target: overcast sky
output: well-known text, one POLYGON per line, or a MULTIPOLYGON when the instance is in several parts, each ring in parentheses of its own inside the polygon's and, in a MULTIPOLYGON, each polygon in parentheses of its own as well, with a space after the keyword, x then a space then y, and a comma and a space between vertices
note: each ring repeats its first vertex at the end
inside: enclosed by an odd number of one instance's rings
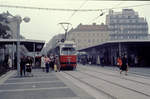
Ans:
MULTIPOLYGON (((83 24, 91 24, 94 22, 96 22, 98 24, 103 23, 101 22, 105 23, 105 15, 107 15, 107 12, 106 10, 103 10, 103 12, 106 12, 104 15, 96 19, 94 18, 96 17, 101 13, 99 12, 77 12, 70 18, 73 12, 63 11, 58 11, 36 10, 26 9, 8 8, 0 8, 0 13, 8 11, 12 14, 15 15, 19 15, 22 17, 23 17, 27 16, 31 18, 31 21, 28 23, 21 22, 21 34, 25 37, 29 39, 44 40, 47 42, 55 35, 60 33, 64 33, 63 29, 62 28, 58 23, 63 22, 69 22, 71 23, 73 28, 75 28, 78 24, 82 23, 83 24)), ((79 9, 77 8, 84 9, 104 9, 120 7, 135 5, 144 4, 150 4, 150 1, 98 1, 78 0, 0 0, 0 4, 3 5, 27 6, 34 7, 52 8, 56 8, 73 9, 79 9)), ((139 15, 146 18, 150 28, 150 12, 149 14, 150 5, 144 5, 146 6, 134 7, 133 9, 138 12, 139 12, 139 15)), ((120 11, 123 9, 117 8, 119 9, 114 9, 114 11, 120 11)))

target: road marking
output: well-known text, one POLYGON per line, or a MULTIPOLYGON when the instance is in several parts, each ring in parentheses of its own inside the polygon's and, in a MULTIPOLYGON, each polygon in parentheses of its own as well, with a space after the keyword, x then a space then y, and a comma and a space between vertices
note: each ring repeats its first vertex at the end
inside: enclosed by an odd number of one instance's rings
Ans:
POLYGON ((36 88, 36 85, 31 86, 34 88, 36 88))
POLYGON ((51 81, 44 81, 32 82, 22 82, 10 83, 4 83, 0 85, 9 85, 14 84, 12 85, 19 84, 27 84, 40 83, 48 83, 61 82, 60 80, 55 80, 51 81))
POLYGON ((24 89, 20 89, 6 90, 0 90, 0 94, 2 92, 14 92, 27 91, 33 91, 46 90, 54 90, 59 89, 57 90, 62 89, 68 89, 68 87, 53 87, 49 88, 36 88, 24 89))
POLYGON ((9 80, 22 79, 32 79, 45 78, 56 78, 56 76, 43 77, 36 77, 32 76, 34 77, 23 77, 11 78, 7 79, 9 80))
POLYGON ((9 72, 5 74, 5 75, 0 78, 0 86, 2 84, 7 80, 13 75, 17 72, 15 71, 9 71, 9 72))

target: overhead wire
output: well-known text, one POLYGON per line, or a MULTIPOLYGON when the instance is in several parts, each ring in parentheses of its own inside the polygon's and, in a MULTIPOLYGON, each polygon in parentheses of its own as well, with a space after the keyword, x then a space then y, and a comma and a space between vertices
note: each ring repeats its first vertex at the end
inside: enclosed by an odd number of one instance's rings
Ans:
POLYGON ((40 10, 45 10, 50 11, 48 10, 53 11, 74 11, 87 12, 94 12, 102 10, 116 9, 125 8, 138 7, 143 6, 150 5, 150 3, 146 4, 142 4, 136 5, 126 6, 111 8, 97 9, 71 9, 57 8, 48 8, 36 7, 22 6, 8 5, 0 5, 0 7, 11 8, 16 8, 27 9, 40 10))
MULTIPOLYGON (((78 9, 80 9, 86 4, 88 0, 87 0, 83 1, 83 2, 78 9)), ((67 21, 68 21, 74 16, 77 11, 74 11, 68 19, 67 21)))
MULTIPOLYGON (((88 22, 91 23, 93 21, 97 20, 97 19, 105 14, 106 13, 102 11, 104 10, 100 10, 101 12, 101 14, 100 14, 94 18, 90 21, 88 22)), ((120 2, 117 4, 112 8, 110 9, 115 9, 116 6, 119 6, 124 2, 120 2)))

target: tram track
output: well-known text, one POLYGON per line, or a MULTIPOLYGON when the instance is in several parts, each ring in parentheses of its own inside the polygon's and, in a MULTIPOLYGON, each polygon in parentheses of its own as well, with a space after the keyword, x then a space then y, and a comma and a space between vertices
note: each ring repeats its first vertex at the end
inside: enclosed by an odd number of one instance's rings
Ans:
MULTIPOLYGON (((109 76, 118 78, 119 77, 121 76, 119 75, 120 76, 116 75, 110 74, 98 71, 90 69, 91 70, 87 70, 87 71, 91 71, 103 74, 109 76)), ((147 83, 135 80, 131 79, 126 77, 127 78, 123 78, 123 79, 134 82, 142 84, 149 86, 150 86, 150 83, 147 83)), ((79 69, 79 71, 80 71, 80 70, 79 69)), ((146 78, 145 77, 145 79, 146 79, 146 78)))
POLYGON ((115 83, 115 82, 104 79, 100 77, 95 76, 91 74, 80 71, 77 71, 83 74, 87 75, 93 78, 102 80, 108 83, 118 86, 122 88, 124 88, 131 91, 144 95, 150 98, 150 95, 146 93, 136 90, 132 88, 127 87, 120 84, 115 83))
POLYGON ((118 98, 114 96, 109 93, 102 90, 86 82, 82 80, 77 77, 76 77, 69 73, 64 71, 63 73, 64 73, 79 81, 82 83, 87 85, 99 92, 104 94, 112 99, 116 99, 118 98))
MULTIPOLYGON (((86 76, 84 75, 88 76, 89 80, 91 78, 98 79, 95 81, 98 81, 97 83, 101 83, 99 81, 102 81, 110 84, 111 87, 112 85, 115 86, 120 89, 120 87, 123 93, 123 90, 127 90, 125 91, 128 93, 127 89, 128 91, 129 89, 129 93, 133 93, 133 97, 134 97, 134 93, 136 95, 135 97, 139 96, 143 98, 139 98, 142 99, 143 99, 144 96, 144 99, 148 99, 150 98, 150 94, 143 92, 142 91, 131 88, 130 87, 115 83, 115 82, 104 79, 96 76, 92 75, 91 74, 80 71, 76 71, 78 72, 74 74, 75 73, 65 72, 64 73, 72 77, 73 78, 77 79, 78 80, 83 83, 88 84, 86 85, 90 86, 98 91, 103 92, 105 94, 110 96, 111 97, 113 98, 111 99, 121 99, 119 94, 119 97, 117 94, 113 93, 110 92, 112 91, 107 91, 108 86, 105 91, 105 87, 100 88, 102 87, 97 87, 97 85, 95 86, 93 82, 92 84, 90 80, 90 82, 85 81, 85 80, 84 78, 77 75, 77 76, 74 75, 80 73, 78 74, 82 75, 86 76)), ((138 99, 136 98, 132 98, 134 99, 138 99)), ((112 90, 114 90, 113 88, 112 90)))
MULTIPOLYGON (((137 77, 145 79, 150 79, 150 75, 146 74, 141 74, 137 72, 129 72, 131 71, 127 72, 130 74, 134 74, 131 76, 136 77, 137 77)), ((118 70, 107 68, 105 68, 103 67, 104 70, 116 71, 118 70)), ((88 67, 95 67, 102 68, 95 65, 93 66, 88 65, 88 67)), ((83 65, 83 67, 84 67, 84 66, 83 65)))
MULTIPOLYGON (((150 79, 150 75, 145 74, 141 74, 138 72, 131 72, 129 71, 130 74, 134 74, 131 76, 135 77, 139 77, 145 79, 150 79)), ((107 69, 109 68, 105 69, 107 68, 102 68, 106 70, 115 71, 112 69, 107 69)), ((95 65, 95 67, 96 67, 96 66, 95 65)))

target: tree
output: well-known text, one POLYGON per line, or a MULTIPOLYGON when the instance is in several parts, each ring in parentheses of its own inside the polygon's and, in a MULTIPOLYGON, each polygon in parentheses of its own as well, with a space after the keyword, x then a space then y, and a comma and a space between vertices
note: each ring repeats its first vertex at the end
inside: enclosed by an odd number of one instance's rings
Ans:
MULTIPOLYGON (((1 23, 0 24, 0 38, 4 38, 4 39, 12 37, 11 36, 11 35, 6 32, 10 30, 9 26, 5 25, 4 25, 1 23)), ((5 18, 1 15, 0 16, 0 22, 5 22, 4 21, 7 19, 5 18)))

